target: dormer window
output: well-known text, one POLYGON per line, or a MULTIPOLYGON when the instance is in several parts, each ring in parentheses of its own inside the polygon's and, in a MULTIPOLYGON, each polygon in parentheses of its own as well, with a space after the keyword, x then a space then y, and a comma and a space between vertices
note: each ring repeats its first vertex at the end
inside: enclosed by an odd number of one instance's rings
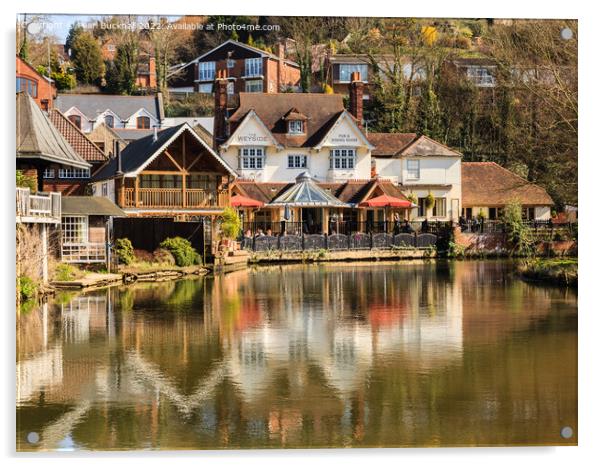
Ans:
POLYGON ((137 129, 150 129, 150 118, 145 116, 141 116, 137 117, 137 129))
POLYGON ((105 123, 106 126, 110 128, 114 128, 114 117, 111 115, 106 115, 104 119, 105 123))
POLYGON ((303 134, 304 132, 304 125, 302 120, 290 120, 288 123, 288 133, 291 134, 303 134))
POLYGON ((72 115, 68 116, 68 118, 77 128, 81 130, 81 126, 82 122, 81 120, 81 116, 77 115, 72 115))

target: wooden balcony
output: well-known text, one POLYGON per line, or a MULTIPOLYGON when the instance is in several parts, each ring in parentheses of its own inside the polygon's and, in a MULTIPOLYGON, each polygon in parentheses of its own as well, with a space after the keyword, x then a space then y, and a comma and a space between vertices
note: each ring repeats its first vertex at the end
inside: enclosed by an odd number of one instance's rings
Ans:
POLYGON ((123 188, 123 194, 121 197, 123 208, 178 209, 211 208, 222 208, 227 206, 229 201, 229 194, 227 190, 184 189, 180 188, 123 188))
POLYGON ((17 223, 48 223, 59 224, 61 221, 61 193, 42 193, 32 194, 29 188, 16 188, 16 219, 17 223))

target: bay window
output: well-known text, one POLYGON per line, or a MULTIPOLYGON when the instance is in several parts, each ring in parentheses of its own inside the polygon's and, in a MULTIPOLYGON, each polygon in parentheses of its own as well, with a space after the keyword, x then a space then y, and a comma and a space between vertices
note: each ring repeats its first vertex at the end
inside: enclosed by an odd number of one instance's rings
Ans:
POLYGON ((355 166, 355 149, 334 149, 330 151, 330 169, 353 169, 355 166))
POLYGON ((239 168, 244 169, 263 169, 264 165, 264 157, 265 155, 264 148, 260 147, 247 147, 239 149, 239 168))

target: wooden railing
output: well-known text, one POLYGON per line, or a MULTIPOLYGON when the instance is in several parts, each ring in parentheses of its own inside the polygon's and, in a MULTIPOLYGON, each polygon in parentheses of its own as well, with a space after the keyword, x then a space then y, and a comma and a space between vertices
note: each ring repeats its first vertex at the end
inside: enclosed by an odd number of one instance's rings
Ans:
POLYGON ((136 200, 136 188, 124 188, 123 197, 124 207, 153 208, 194 208, 217 207, 226 207, 228 200, 228 190, 223 190, 188 189, 176 188, 138 188, 137 193, 137 203, 136 200))
POLYGON ((31 194, 30 188, 16 188, 16 220, 20 223, 61 223, 61 193, 45 193, 31 194))
POLYGON ((69 263, 101 263, 106 261, 106 245, 103 243, 89 243, 63 243, 61 251, 62 255, 62 261, 69 263))

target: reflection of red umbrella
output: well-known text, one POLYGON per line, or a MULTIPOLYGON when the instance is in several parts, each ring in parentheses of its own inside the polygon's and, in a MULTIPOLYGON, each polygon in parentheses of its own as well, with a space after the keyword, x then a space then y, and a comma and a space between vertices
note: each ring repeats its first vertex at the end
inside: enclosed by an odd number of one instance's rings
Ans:
POLYGON ((403 321, 408 310, 402 304, 388 305, 380 304, 370 305, 369 312, 369 319, 371 324, 377 328, 382 327, 388 327, 403 321))
POLYGON ((412 203, 406 199, 395 198, 395 197, 384 194, 360 203, 360 206, 365 207, 391 207, 408 208, 412 207, 412 203))
POLYGON ((260 201, 238 194, 235 194, 231 199, 231 207, 246 207, 259 208, 264 206, 264 203, 260 201))

